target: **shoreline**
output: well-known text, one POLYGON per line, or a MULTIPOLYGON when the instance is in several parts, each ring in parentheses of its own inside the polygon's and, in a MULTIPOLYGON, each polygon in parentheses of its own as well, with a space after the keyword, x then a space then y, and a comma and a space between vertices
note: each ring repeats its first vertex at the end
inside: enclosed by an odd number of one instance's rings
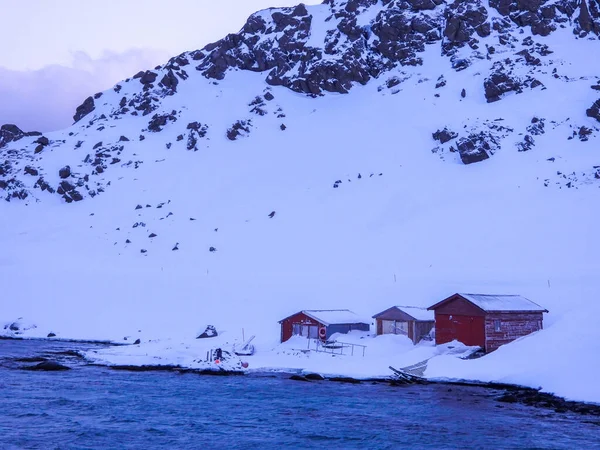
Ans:
MULTIPOLYGON (((170 372, 182 374, 191 374, 217 376, 286 376, 292 380, 308 383, 326 381, 354 384, 371 383, 385 383, 391 386, 403 387, 408 384, 398 381, 392 374, 386 377, 372 377, 362 378, 347 376, 343 374, 332 374, 324 375, 314 372, 310 372, 303 369, 275 368, 268 370, 263 369, 238 371, 197 369, 171 364, 159 365, 137 365, 123 364, 113 365, 91 362, 76 350, 77 356, 85 361, 85 366, 96 367, 101 367, 111 370, 137 372, 170 372)), ((504 392, 495 400, 501 403, 517 403, 537 408, 552 409, 557 413, 565 413, 570 412, 582 415, 600 416, 600 404, 591 402, 574 401, 530 387, 508 383, 490 382, 484 382, 477 380, 458 380, 438 378, 424 378, 415 383, 409 384, 435 384, 453 386, 479 387, 504 392)), ((109 346, 126 346, 135 344, 115 342, 108 340, 85 340, 58 338, 7 336, 0 336, 0 340, 53 342, 69 344, 79 344, 109 346)))

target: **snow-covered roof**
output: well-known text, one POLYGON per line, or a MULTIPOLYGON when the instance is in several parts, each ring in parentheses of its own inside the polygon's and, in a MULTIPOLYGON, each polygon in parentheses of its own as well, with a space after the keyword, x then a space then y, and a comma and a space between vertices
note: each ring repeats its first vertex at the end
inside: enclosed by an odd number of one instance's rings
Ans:
MULTIPOLYGON (((486 312, 497 311, 525 311, 548 312, 546 309, 526 298, 519 295, 499 295, 483 294, 457 293, 457 294, 475 305, 486 312)), ((453 297, 453 295, 447 299, 429 308, 430 309, 434 308, 453 297)))
POLYGON ((341 324, 368 323, 361 319, 358 315, 351 311, 346 309, 340 310, 304 310, 301 312, 324 325, 341 324))
POLYGON ((411 316, 418 321, 434 321, 434 311, 427 310, 426 308, 413 306, 396 306, 398 309, 411 316))

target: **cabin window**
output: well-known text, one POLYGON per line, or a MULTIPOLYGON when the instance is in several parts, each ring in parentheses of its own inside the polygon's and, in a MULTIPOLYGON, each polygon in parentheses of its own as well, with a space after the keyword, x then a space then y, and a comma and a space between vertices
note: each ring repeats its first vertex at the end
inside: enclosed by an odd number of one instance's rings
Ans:
POLYGON ((499 320, 494 320, 494 328, 496 332, 500 332, 501 330, 501 321, 499 320))

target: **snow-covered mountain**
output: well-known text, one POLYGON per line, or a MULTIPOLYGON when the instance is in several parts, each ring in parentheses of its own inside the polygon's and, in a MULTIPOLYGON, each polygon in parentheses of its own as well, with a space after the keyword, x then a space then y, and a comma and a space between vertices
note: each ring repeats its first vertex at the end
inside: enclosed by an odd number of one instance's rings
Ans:
MULTIPOLYGON (((86 99, 76 112, 72 128, 42 135, 6 125, 0 130, 0 197, 0 230, 1 316, 7 323, 21 316, 37 325, 39 333, 52 331, 65 337, 188 336, 208 322, 237 333, 242 326, 265 343, 279 340, 278 320, 300 309, 349 308, 367 317, 396 303, 428 306, 458 290, 524 294, 550 310, 545 331, 536 336, 539 370, 546 370, 545 357, 561 349, 580 369, 599 364, 587 356, 598 348, 600 334, 587 319, 600 312, 600 250, 597 227, 600 217, 600 63, 594 55, 600 50, 600 3, 596 0, 456 0, 327 0, 321 5, 263 10, 251 16, 242 30, 200 50, 187 52, 86 99)), ((528 368, 528 384, 537 380, 528 368)))

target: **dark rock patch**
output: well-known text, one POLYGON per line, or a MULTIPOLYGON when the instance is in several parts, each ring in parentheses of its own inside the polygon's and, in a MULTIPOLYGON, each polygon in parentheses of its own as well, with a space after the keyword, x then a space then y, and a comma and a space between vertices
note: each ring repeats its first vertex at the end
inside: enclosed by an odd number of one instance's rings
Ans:
POLYGON ((71 169, 69 165, 68 165, 66 166, 65 166, 59 170, 59 176, 61 179, 65 179, 71 176, 71 169))
POLYGON ((307 382, 311 381, 304 376, 295 374, 293 375, 291 375, 289 379, 292 380, 297 381, 302 381, 307 382))
POLYGON ((442 144, 443 144, 450 141, 450 140, 455 139, 459 135, 455 132, 451 131, 446 128, 442 129, 444 130, 438 130, 432 134, 433 139, 438 141, 442 144))
POLYGON ((597 99, 590 108, 586 110, 586 114, 587 116, 595 119, 600 122, 600 99, 597 99))
POLYGON ((472 134, 465 138, 461 138, 457 143, 457 147, 461 160, 465 164, 469 164, 482 161, 489 158, 492 153, 493 155, 494 148, 498 146, 497 142, 491 134, 486 132, 481 132, 476 134, 472 134))
POLYGON ((24 173, 27 174, 34 176, 38 176, 38 170, 29 165, 24 168, 24 173))
POLYGON ((63 371, 70 370, 70 368, 59 363, 52 361, 43 361, 38 364, 34 366, 23 367, 24 370, 39 371, 63 371))
POLYGON ((77 107, 75 115, 73 117, 74 122, 77 123, 84 117, 90 113, 95 109, 95 105, 93 97, 89 96, 80 106, 77 107))
POLYGON ((311 380, 318 381, 326 379, 321 375, 316 373, 309 373, 304 376, 307 380, 311 380))
POLYGON ((196 339, 200 339, 211 338, 218 336, 218 333, 216 329, 213 325, 207 325, 204 331, 204 332, 199 335, 198 335, 196 339))
POLYGON ((354 384, 359 384, 362 382, 359 380, 354 378, 348 377, 332 377, 327 379, 330 381, 354 384))
POLYGON ((526 136, 525 134, 523 141, 516 144, 519 152, 529 151, 530 150, 534 147, 535 143, 535 142, 531 135, 527 134, 526 136))
POLYGON ((250 128, 249 128, 251 121, 239 120, 233 124, 227 131, 227 138, 233 141, 238 139, 238 137, 246 135, 250 133, 250 128))
POLYGON ((161 115, 155 114, 150 121, 148 125, 148 130, 154 132, 158 132, 162 131, 163 127, 167 125, 168 122, 175 122, 177 119, 175 109, 169 114, 163 114, 161 115))

